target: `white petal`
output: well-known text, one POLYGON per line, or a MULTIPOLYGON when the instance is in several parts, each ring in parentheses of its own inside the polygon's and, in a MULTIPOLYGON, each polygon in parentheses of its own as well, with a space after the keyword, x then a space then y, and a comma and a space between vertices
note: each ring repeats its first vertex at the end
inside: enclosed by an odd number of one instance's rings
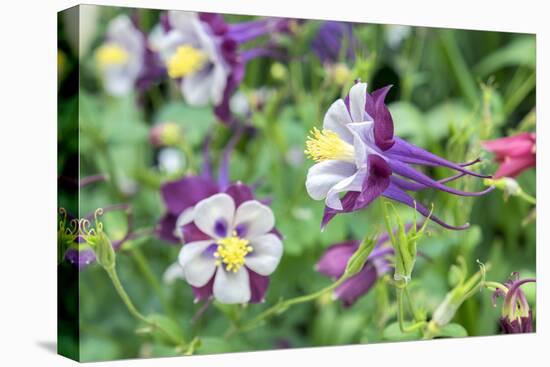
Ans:
POLYGON ((172 10, 168 12, 168 17, 170 25, 179 31, 183 33, 189 33, 194 31, 196 24, 200 22, 196 13, 194 12, 180 11, 172 10))
POLYGON ((306 189, 311 198, 318 200, 324 199, 331 188, 339 182, 353 175, 357 171, 354 164, 347 162, 335 160, 327 160, 313 165, 308 171, 306 182, 306 189))
POLYGON ((244 238, 253 238, 264 234, 270 231, 274 227, 275 219, 272 210, 265 205, 255 200, 251 200, 243 203, 237 208, 234 221, 234 229, 242 225, 247 229, 243 235, 244 238))
POLYGON ((174 236, 179 237, 177 238, 182 238, 182 233, 181 228, 186 225, 190 223, 194 220, 194 207, 191 207, 186 209, 178 216, 174 230, 174 236))
POLYGON ((353 122, 361 122, 365 120, 365 111, 367 83, 356 83, 350 90, 349 97, 350 111, 352 118, 353 122))
POLYGON ((215 233, 215 226, 217 221, 224 221, 228 229, 232 225, 235 212, 235 204, 232 198, 228 195, 224 193, 219 193, 201 201, 195 206, 194 217, 195 215, 194 222, 200 230, 213 238, 220 238, 220 236, 215 233))
POLYGON ((175 282, 175 280, 180 279, 185 280, 184 272, 182 267, 181 267, 179 263, 176 262, 168 267, 164 273, 162 279, 163 279, 163 283, 167 284, 171 284, 175 282))
POLYGON ((213 288, 213 292, 215 299, 221 303, 228 304, 247 303, 251 297, 251 291, 249 281, 249 274, 245 267, 241 267, 236 273, 226 271, 221 267, 220 267, 215 277, 213 288))
POLYGON ((216 260, 214 257, 203 253, 214 242, 210 241, 196 241, 183 246, 178 258, 179 265, 182 267, 186 281, 191 285, 197 287, 202 287, 211 279, 215 272, 216 268, 216 260))
POLYGON ((323 125, 323 129, 330 130, 338 134, 338 136, 348 143, 352 144, 352 136, 347 127, 346 126, 347 124, 352 122, 351 117, 347 109, 343 100, 339 99, 332 104, 326 113, 324 118, 323 125))
POLYGON ((338 210, 342 210, 343 209, 339 194, 342 192, 353 191, 361 191, 362 187, 366 174, 366 170, 360 170, 353 175, 341 181, 332 187, 327 194, 326 200, 325 202, 328 207, 338 210))
POLYGON ((184 78, 181 83, 181 90, 186 102, 192 106, 204 106, 210 103, 211 92, 213 76, 213 70, 204 69, 189 75, 184 78))
POLYGON ((353 142, 355 158, 355 162, 357 167, 366 167, 367 162, 367 158, 369 154, 379 154, 376 147, 374 140, 374 135, 373 129, 374 123, 371 121, 365 121, 367 122, 353 123, 348 125, 350 131, 353 136, 353 142))
POLYGON ((283 253, 283 246, 281 241, 275 234, 268 234, 251 239, 250 246, 254 249, 245 259, 246 266, 258 274, 265 276, 270 275, 275 270, 279 263, 283 253))

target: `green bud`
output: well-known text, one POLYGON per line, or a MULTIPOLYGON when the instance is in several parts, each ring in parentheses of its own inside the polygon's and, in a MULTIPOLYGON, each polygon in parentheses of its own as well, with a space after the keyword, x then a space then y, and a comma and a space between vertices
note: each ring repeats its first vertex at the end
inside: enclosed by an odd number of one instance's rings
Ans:
POLYGON ((102 231, 97 234, 97 240, 95 250, 97 261, 103 268, 107 269, 111 269, 115 267, 116 259, 116 255, 111 243, 111 242, 105 233, 102 231))
POLYGON ((288 75, 288 71, 286 67, 286 66, 281 63, 277 62, 276 62, 272 64, 270 71, 271 75, 275 80, 280 81, 284 81, 287 79, 288 75))
POLYGON ((358 248, 348 261, 345 271, 344 275, 348 278, 355 275, 361 271, 367 261, 370 254, 374 248, 376 244, 376 238, 365 238, 361 243, 358 248))

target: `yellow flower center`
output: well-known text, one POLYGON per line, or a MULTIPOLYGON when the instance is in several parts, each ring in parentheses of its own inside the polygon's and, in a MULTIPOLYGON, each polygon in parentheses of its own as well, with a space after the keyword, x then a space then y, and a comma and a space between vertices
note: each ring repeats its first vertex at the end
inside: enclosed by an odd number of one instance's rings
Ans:
POLYGON ((304 152, 308 157, 316 162, 321 162, 327 160, 341 160, 350 162, 354 162, 354 147, 350 144, 344 141, 334 132, 330 130, 324 129, 321 132, 318 128, 313 128, 306 140, 306 148, 304 152))
POLYGON ((126 50, 119 46, 115 44, 105 44, 96 51, 96 59, 100 67, 104 68, 110 66, 114 66, 123 65, 127 63, 129 59, 129 55, 126 50))
POLYGON ((237 272, 245 262, 245 256, 254 250, 249 244, 249 240, 238 237, 236 232, 234 231, 231 236, 222 239, 217 242, 217 250, 213 255, 218 259, 215 265, 220 266, 225 263, 225 270, 230 271, 237 272))
POLYGON ((195 72, 203 67, 207 59, 206 54, 200 50, 196 49, 189 45, 184 45, 177 48, 176 52, 167 60, 166 65, 170 78, 180 78, 195 72))

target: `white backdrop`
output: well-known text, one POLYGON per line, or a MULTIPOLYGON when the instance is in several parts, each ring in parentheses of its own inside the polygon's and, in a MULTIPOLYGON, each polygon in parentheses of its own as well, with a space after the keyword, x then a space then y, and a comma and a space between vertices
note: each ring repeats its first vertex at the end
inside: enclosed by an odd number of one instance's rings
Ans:
MULTIPOLYGON (((56 90, 56 12, 77 3, 63 0, 34 2, 18 0, 3 3, 0 24, 0 107, 0 173, 0 292, 0 365, 62 366, 75 364, 55 354, 56 322, 56 90)), ((537 123, 539 169, 537 186, 539 207, 546 208, 549 199, 545 189, 549 182, 544 166, 548 160, 549 114, 548 71, 550 67, 548 13, 543 1, 530 0, 516 1, 461 0, 457 1, 362 1, 234 0, 215 1, 195 0, 134 0, 130 1, 99 1, 97 4, 179 9, 311 18, 347 20, 351 21, 537 33, 537 123)), ((393 366, 399 363, 428 366, 457 366, 466 363, 484 364, 493 366, 530 365, 546 356, 550 334, 548 269, 550 228, 549 215, 547 209, 538 213, 537 242, 537 335, 482 337, 463 339, 264 352, 185 358, 154 359, 155 366, 210 366, 215 365, 248 366, 313 364, 317 366, 386 364, 393 366)), ((97 364, 121 366, 150 366, 153 360, 134 360, 97 364)))

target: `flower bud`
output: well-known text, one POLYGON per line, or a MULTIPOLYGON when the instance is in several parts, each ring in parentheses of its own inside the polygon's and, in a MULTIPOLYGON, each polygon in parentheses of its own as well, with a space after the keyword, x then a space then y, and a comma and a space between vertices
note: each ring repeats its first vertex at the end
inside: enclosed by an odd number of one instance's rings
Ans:
POLYGON ((374 248, 376 244, 375 239, 371 238, 367 238, 362 241, 357 250, 350 258, 346 266, 344 276, 349 277, 355 275, 361 271, 367 261, 370 254, 374 248))
POLYGON ((115 267, 116 259, 116 255, 110 240, 102 230, 97 236, 97 240, 95 250, 96 254, 96 258, 99 265, 106 269, 111 269, 115 267))
POLYGON ((344 63, 337 63, 332 66, 330 70, 329 69, 331 79, 335 84, 339 86, 343 86, 349 81, 351 76, 351 72, 347 65, 344 63))
POLYGON ((279 81, 283 81, 287 80, 288 74, 288 70, 282 63, 276 62, 272 64, 270 71, 271 75, 275 80, 279 81))
POLYGON ((178 124, 171 122, 167 122, 158 124, 151 128, 150 133, 150 141, 152 145, 156 147, 167 146, 173 146, 177 145, 182 141, 183 137, 182 131, 178 124))

